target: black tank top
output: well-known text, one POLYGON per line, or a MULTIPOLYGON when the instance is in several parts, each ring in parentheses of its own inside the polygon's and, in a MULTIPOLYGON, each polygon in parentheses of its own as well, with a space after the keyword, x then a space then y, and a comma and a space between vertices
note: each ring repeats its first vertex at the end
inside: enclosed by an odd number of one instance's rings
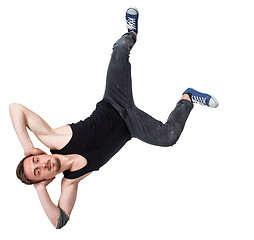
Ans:
POLYGON ((64 177, 70 179, 74 179, 92 171, 96 171, 113 157, 131 138, 129 131, 125 122, 118 112, 112 105, 104 100, 103 100, 97 104, 95 110, 90 117, 77 123, 70 124, 72 131, 72 139, 60 150, 50 150, 52 154, 61 154, 65 155, 70 154, 78 154, 86 158, 87 162, 86 166, 76 171, 64 171, 64 177))

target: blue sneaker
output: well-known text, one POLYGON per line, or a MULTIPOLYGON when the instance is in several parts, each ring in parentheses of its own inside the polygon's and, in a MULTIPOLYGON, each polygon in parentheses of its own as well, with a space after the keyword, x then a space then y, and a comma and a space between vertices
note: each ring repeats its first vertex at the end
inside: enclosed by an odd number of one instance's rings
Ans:
POLYGON ((137 33, 138 33, 138 21, 139 13, 137 9, 138 8, 133 7, 129 7, 131 8, 127 9, 126 14, 126 20, 128 31, 128 32, 133 31, 137 33))
POLYGON ((191 96, 193 103, 198 103, 202 105, 214 108, 218 107, 219 104, 217 100, 214 96, 207 94, 199 92, 191 88, 189 88, 182 94, 191 94, 191 96))

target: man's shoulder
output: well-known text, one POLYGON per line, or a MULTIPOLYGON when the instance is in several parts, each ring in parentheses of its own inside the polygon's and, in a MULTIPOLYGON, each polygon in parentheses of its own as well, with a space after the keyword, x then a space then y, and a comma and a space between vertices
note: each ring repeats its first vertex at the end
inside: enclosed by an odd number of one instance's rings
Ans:
POLYGON ((62 187, 75 186, 77 187, 80 181, 82 180, 91 174, 93 172, 90 172, 80 177, 73 179, 68 179, 64 177, 63 176, 62 183, 62 187))

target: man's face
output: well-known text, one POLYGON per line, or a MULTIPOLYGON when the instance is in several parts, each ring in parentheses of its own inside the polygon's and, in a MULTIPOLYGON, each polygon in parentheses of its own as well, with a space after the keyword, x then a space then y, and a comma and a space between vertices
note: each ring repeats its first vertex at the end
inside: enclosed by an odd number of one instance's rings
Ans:
POLYGON ((43 154, 45 155, 40 155, 28 157, 24 162, 24 170, 25 174, 28 179, 36 181, 52 179, 54 177, 60 172, 61 167, 61 163, 59 159, 53 155, 49 155, 43 154))

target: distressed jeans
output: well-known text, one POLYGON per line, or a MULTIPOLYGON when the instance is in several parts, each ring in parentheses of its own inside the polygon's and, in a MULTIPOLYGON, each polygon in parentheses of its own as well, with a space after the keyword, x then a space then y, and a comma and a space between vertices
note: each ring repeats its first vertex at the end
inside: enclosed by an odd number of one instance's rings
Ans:
POLYGON ((175 144, 179 138, 184 128, 187 119, 193 107, 193 103, 187 100, 180 100, 177 104, 175 108, 170 114, 165 124, 155 119, 148 114, 138 108, 135 104, 133 98, 132 89, 131 66, 129 62, 129 54, 136 41, 136 35, 133 33, 126 33, 114 44, 113 51, 109 65, 107 74, 105 94, 104 95, 104 99, 112 104, 115 109, 119 112, 121 116, 125 121, 132 137, 137 138, 147 143, 158 146, 171 146, 175 144))

